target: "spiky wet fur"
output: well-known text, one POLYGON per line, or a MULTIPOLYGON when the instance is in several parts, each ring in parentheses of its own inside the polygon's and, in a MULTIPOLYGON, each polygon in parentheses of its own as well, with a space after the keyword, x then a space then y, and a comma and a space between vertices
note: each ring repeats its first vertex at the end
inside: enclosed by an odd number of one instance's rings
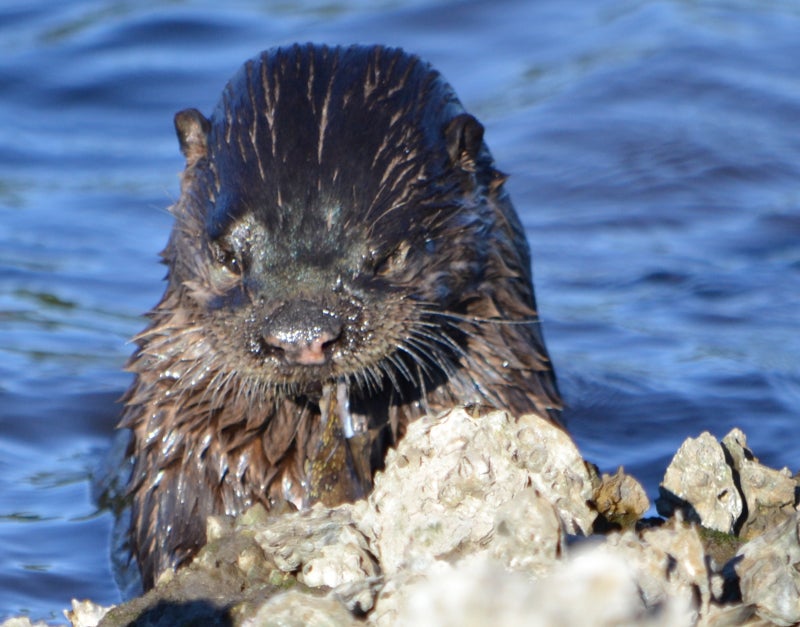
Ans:
POLYGON ((320 389, 335 381, 346 383, 353 420, 370 434, 373 469, 412 419, 465 402, 558 418, 559 397, 540 329, 531 282, 529 254, 522 229, 482 138, 482 127, 467 114, 440 75, 417 58, 395 49, 295 47, 271 50, 248 62, 228 85, 210 121, 192 111, 177 122, 186 164, 179 201, 171 208, 176 222, 162 258, 169 269, 165 295, 150 315, 150 326, 135 338, 138 348, 128 364, 137 377, 128 393, 121 426, 133 430, 130 543, 148 589, 160 571, 188 560, 203 542, 207 514, 236 513, 259 501, 268 506, 285 499, 301 507, 309 505, 307 459, 320 438, 320 389), (288 363, 262 346, 262 326, 282 303, 299 298, 317 303, 346 321, 324 364, 305 366, 288 363))

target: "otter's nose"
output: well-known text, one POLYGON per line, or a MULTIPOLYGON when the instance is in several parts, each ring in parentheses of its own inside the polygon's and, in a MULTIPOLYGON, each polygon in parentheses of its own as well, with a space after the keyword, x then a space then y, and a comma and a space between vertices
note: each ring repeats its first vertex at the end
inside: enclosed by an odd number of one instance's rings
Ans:
POLYGON ((327 359, 325 348, 338 339, 342 332, 342 323, 338 316, 322 308, 319 304, 304 300, 296 300, 284 304, 264 321, 262 336, 266 345, 276 353, 281 355, 289 363, 301 365, 320 365, 326 363, 327 359))

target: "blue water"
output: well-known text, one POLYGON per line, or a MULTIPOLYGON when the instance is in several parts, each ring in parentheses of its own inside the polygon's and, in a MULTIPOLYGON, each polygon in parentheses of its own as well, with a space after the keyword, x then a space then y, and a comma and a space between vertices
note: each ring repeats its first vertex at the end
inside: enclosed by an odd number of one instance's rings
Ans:
POLYGON ((162 291, 163 267, 156 262, 171 222, 164 208, 176 197, 182 161, 172 127, 173 112, 192 105, 209 113, 227 79, 245 59, 274 44, 302 41, 386 43, 416 51, 440 69, 487 128, 487 138, 527 228, 533 252, 536 286, 547 338, 568 406, 569 425, 584 454, 608 471, 623 463, 654 496, 668 460, 682 440, 708 429, 720 437, 735 425, 744 429, 756 454, 769 465, 799 468, 800 338, 800 3, 787 0, 560 1, 478 0, 472 2, 277 0, 218 2, 4 0, 0 9, 0 617, 23 613, 57 622, 72 596, 110 604, 119 600, 107 558, 111 516, 94 505, 89 491, 95 465, 108 448, 119 409, 115 401, 130 381, 121 368, 132 347, 127 342, 162 291))

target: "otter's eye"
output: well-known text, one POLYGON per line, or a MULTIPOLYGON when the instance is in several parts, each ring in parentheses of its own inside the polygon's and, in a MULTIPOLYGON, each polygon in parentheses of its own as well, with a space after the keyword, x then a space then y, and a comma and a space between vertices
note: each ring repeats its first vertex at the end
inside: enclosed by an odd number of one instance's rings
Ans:
POLYGON ((376 276, 385 276, 390 275, 400 270, 404 267, 407 256, 411 246, 407 242, 403 242, 388 254, 377 258, 374 268, 374 272, 376 276))
POLYGON ((242 263, 234 252, 224 247, 217 243, 213 243, 211 247, 215 262, 236 276, 241 275, 242 271, 242 263))

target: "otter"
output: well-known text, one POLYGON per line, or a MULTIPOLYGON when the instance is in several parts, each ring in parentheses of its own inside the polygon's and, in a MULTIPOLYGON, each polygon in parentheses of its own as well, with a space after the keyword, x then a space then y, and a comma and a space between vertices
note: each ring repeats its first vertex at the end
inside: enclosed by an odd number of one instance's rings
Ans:
POLYGON ((235 514, 253 505, 307 508, 318 500, 330 506, 367 495, 387 449, 400 439, 410 421, 461 404, 536 414, 558 423, 561 404, 553 369, 544 343, 532 285, 529 250, 521 225, 485 142, 483 125, 465 111, 449 84, 429 64, 401 50, 377 46, 330 47, 310 45, 273 48, 248 61, 228 83, 210 119, 193 108, 176 113, 175 126, 185 162, 180 197, 171 208, 175 223, 162 257, 168 269, 164 296, 149 315, 149 326, 134 339, 137 347, 127 366, 136 378, 126 395, 121 427, 131 430, 130 522, 129 545, 148 590, 162 571, 185 564, 204 542, 207 515, 235 514))

